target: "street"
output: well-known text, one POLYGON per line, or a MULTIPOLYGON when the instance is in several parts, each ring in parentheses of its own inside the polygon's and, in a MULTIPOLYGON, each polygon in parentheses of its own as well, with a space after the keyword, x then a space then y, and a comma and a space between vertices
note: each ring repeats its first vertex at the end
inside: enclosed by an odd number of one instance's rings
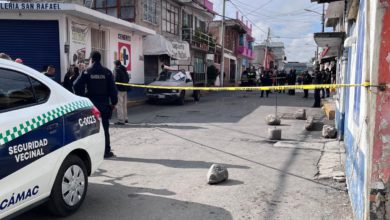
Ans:
MULTIPOLYGON (((328 140, 321 138, 321 131, 308 132, 304 130, 304 120, 293 119, 293 114, 297 109, 305 108, 309 116, 313 116, 317 119, 323 118, 323 110, 311 108, 313 101, 313 95, 308 99, 302 98, 303 94, 299 92, 294 96, 272 93, 269 98, 260 98, 259 92, 220 92, 203 94, 199 103, 186 102, 184 106, 178 106, 173 104, 145 105, 129 108, 129 124, 122 126, 111 125, 111 143, 116 157, 104 161, 99 170, 90 179, 87 196, 79 211, 66 219, 78 220, 101 219, 164 220, 186 219, 190 220, 269 219, 353 219, 345 183, 338 183, 332 180, 315 180, 318 171, 317 164, 321 157, 324 145, 328 140), (282 116, 282 141, 276 143, 267 139, 268 126, 264 119, 266 115, 275 113, 276 94, 278 98, 278 115, 282 116), (225 165, 229 171, 229 180, 221 184, 211 185, 206 184, 206 173, 213 162, 225 165)), ((54 219, 43 208, 36 208, 15 219, 54 219)))

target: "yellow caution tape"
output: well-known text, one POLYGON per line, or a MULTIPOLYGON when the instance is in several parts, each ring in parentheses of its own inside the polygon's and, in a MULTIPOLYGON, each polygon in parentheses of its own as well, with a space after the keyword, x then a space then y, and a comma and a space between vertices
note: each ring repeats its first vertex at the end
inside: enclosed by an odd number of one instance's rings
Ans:
POLYGON ((326 88, 333 89, 337 88, 358 87, 369 87, 372 85, 368 82, 360 84, 322 84, 300 85, 295 85, 273 86, 265 86, 243 87, 197 87, 167 86, 145 85, 125 83, 116 83, 117 85, 128 86, 138 88, 155 89, 159 89, 182 90, 191 90, 214 91, 252 91, 277 90, 300 89, 305 89, 309 90, 326 88))

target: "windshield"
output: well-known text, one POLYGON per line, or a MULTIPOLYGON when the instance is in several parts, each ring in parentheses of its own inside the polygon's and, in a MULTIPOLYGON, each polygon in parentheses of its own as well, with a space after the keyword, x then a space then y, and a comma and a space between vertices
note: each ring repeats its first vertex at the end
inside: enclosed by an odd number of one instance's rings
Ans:
POLYGON ((162 71, 157 79, 157 81, 185 81, 186 77, 185 73, 181 72, 177 72, 163 71, 163 73, 162 71))

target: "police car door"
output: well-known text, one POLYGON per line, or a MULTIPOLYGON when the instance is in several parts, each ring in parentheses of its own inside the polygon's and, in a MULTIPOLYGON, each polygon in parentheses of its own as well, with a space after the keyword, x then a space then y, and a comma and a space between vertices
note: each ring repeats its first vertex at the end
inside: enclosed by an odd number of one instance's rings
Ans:
POLYGON ((63 145, 63 117, 60 116, 60 110, 54 98, 50 97, 51 93, 50 89, 43 83, 23 73, 0 67, 0 182, 0 217, 5 214, 12 212, 29 205, 29 204, 49 195, 51 188, 50 182, 56 175, 53 171, 56 164, 60 163, 59 158, 60 153, 58 149, 63 145))

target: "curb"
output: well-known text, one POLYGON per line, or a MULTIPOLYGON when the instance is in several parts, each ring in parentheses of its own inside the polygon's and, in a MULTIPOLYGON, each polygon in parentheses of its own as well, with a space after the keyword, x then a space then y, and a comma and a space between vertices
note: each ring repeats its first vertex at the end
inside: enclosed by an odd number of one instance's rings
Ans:
POLYGON ((145 104, 146 102, 146 100, 136 100, 132 101, 128 101, 127 103, 127 107, 133 107, 145 104))

